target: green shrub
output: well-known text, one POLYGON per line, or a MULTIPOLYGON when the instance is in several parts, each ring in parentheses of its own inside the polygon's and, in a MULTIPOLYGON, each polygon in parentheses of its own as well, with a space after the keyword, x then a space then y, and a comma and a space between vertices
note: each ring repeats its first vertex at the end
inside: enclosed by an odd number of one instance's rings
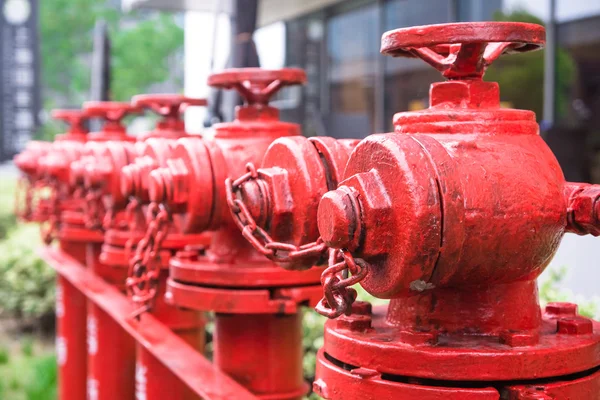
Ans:
POLYGON ((14 197, 16 186, 16 179, 10 179, 2 178, 0 181, 0 240, 5 238, 10 230, 11 230, 15 227, 17 222, 14 213, 14 197))
POLYGON ((24 356, 28 357, 32 357, 34 353, 34 349, 33 344, 34 346, 33 338, 28 336, 22 339, 20 344, 21 348, 21 352, 24 356))
POLYGON ((57 397, 57 391, 56 387, 57 381, 57 374, 56 357, 53 355, 35 359, 35 360, 32 366, 32 375, 28 384, 25 389, 26 396, 27 400, 55 400, 57 397))
POLYGON ((8 237, 0 242, 0 313, 18 317, 28 317, 38 318, 54 309, 54 273, 39 257, 35 252, 39 245, 39 230, 37 226, 31 225, 21 225, 10 231, 8 237))
POLYGON ((569 290, 561 287, 561 283, 563 282, 567 272, 567 268, 563 266, 559 268, 554 268, 548 271, 549 273, 546 278, 538 282, 539 287, 540 299, 543 306, 550 302, 573 302, 578 304, 578 313, 587 317, 598 319, 600 316, 600 306, 597 301, 583 298, 574 294, 569 290))
POLYGON ((33 336, 28 336, 24 342, 19 336, 5 335, 1 339, 5 344, 8 360, 6 364, 0 364, 0 399, 15 400, 56 400, 56 359, 53 354, 54 348, 49 342, 40 340, 33 336))
POLYGON ((8 363, 10 359, 10 356, 8 348, 4 347, 1 347, 0 350, 0 365, 4 365, 8 363))

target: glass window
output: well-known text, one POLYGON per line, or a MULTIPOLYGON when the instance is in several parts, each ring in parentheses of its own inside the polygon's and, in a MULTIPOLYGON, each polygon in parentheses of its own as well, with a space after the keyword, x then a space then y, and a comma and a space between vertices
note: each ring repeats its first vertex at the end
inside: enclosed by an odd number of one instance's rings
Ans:
POLYGON ((503 4, 502 0, 457 0, 456 6, 457 8, 456 12, 458 21, 489 21, 494 19, 494 13, 497 11, 502 9, 503 4))
POLYGON ((286 65, 301 67, 306 71, 307 82, 301 89, 301 102, 297 108, 286 110, 283 116, 303 125, 303 133, 307 136, 323 136, 330 135, 324 125, 324 115, 326 111, 321 108, 322 103, 323 67, 322 57, 325 44, 325 21, 324 12, 318 12, 286 23, 287 38, 286 53, 286 65))
POLYGON ((355 138, 363 138, 374 131, 375 115, 375 95, 376 57, 380 57, 379 52, 380 33, 378 31, 378 12, 376 4, 356 9, 333 17, 328 20, 326 29, 327 35, 328 79, 329 91, 329 111, 325 116, 324 121, 328 134, 340 137, 355 138))
MULTIPOLYGON (((385 122, 387 131, 393 129, 392 121, 394 114, 401 111, 416 110, 428 107, 429 86, 433 82, 441 80, 440 74, 434 69, 421 60, 415 59, 386 57, 385 64, 385 122)), ((392 0, 385 3, 384 22, 385 31, 405 27, 441 23, 449 22, 453 14, 452 2, 445 0, 392 0)))
MULTIPOLYGON (((560 162, 567 180, 600 183, 600 16, 592 16, 558 24, 557 36, 555 93, 554 104, 554 125, 544 136, 560 162)), ((540 95, 539 103, 543 102, 540 95)))

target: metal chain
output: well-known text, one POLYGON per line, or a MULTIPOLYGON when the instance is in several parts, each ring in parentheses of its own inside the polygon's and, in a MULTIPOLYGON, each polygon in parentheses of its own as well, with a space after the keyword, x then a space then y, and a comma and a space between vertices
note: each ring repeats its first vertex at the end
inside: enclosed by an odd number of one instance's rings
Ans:
POLYGON ((116 213, 114 209, 115 208, 111 206, 106 212, 103 219, 102 224, 102 230, 107 231, 115 227, 116 219, 116 213))
POLYGON ((102 191, 97 189, 92 189, 85 195, 84 208, 84 217, 86 228, 93 230, 98 230, 102 228, 102 222, 101 215, 103 212, 102 195, 102 191))
POLYGON ((247 207, 236 195, 242 184, 258 178, 256 168, 251 162, 246 165, 247 172, 235 181, 228 177, 225 181, 227 202, 235 222, 240 229, 243 235, 252 245, 255 249, 272 261, 279 263, 289 263, 301 260, 314 258, 319 259, 323 258, 328 248, 320 237, 314 242, 300 246, 276 241, 262 228, 258 226, 247 207))
POLYGON ((58 235, 60 211, 59 206, 59 185, 56 180, 52 180, 48 185, 50 193, 49 204, 49 212, 47 221, 40 224, 40 230, 43 242, 47 245, 50 245, 58 235))
POLYGON ((15 192, 14 215, 20 219, 27 220, 31 218, 32 214, 33 191, 34 189, 31 181, 27 178, 23 176, 19 178, 15 192))
POLYGON ((324 296, 315 308, 318 313, 332 319, 351 312, 351 307, 357 296, 357 292, 350 287, 364 279, 368 271, 368 265, 363 259, 355 259, 347 249, 331 249, 329 255, 329 266, 324 271, 321 276, 321 283, 323 287, 324 296), (348 273, 353 274, 348 277, 348 273))
POLYGON ((125 245, 125 254, 127 259, 131 260, 133 256, 133 250, 136 244, 136 233, 144 229, 139 225, 138 221, 141 213, 142 215, 141 203, 139 199, 135 197, 131 197, 126 207, 125 212, 125 218, 127 229, 130 234, 130 236, 125 245))
POLYGON ((130 259, 129 272, 126 282, 127 291, 133 301, 139 308, 134 312, 134 316, 138 316, 142 313, 151 309, 157 292, 160 271, 159 258, 159 253, 162 243, 166 237, 168 232, 168 224, 170 220, 170 215, 166 209, 162 204, 150 203, 147 216, 148 220, 148 224, 145 236, 141 239, 136 248, 135 255, 130 259))

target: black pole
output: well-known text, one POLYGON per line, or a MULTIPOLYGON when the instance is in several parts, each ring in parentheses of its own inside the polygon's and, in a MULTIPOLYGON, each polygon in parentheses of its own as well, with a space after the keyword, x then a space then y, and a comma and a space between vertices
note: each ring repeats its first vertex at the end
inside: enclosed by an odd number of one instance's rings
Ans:
MULTIPOLYGON (((110 69, 111 47, 107 25, 104 20, 98 20, 95 25, 93 35, 93 49, 91 71, 91 79, 90 100, 97 101, 105 101, 110 100, 110 80, 111 76, 110 69)), ((100 130, 100 124, 96 121, 90 121, 90 130, 95 131, 100 130)))
MULTIPOLYGON (((257 50, 252 37, 257 26, 258 0, 233 0, 233 11, 231 17, 231 36, 230 53, 228 67, 233 68, 256 67, 260 66, 257 50)), ((234 118, 234 108, 242 102, 236 92, 232 91, 223 92, 218 90, 212 90, 210 95, 209 108, 205 125, 209 126, 216 122, 225 120, 230 121, 234 118)))

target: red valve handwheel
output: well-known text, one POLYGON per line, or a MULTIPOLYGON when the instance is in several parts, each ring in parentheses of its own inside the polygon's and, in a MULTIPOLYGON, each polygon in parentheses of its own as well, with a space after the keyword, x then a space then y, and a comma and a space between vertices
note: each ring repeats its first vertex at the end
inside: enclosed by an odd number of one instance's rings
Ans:
POLYGON ((514 22, 469 22, 432 25, 398 29, 386 32, 382 37, 381 54, 397 57, 419 57, 439 70, 447 78, 455 79, 462 78, 481 77, 486 67, 501 55, 507 53, 519 53, 541 49, 545 43, 545 30, 543 26, 535 24, 514 22))
POLYGON ((71 132, 75 133, 78 132, 87 132, 87 130, 84 126, 84 122, 91 118, 91 116, 87 110, 79 109, 56 109, 51 112, 51 117, 54 119, 61 120, 68 124, 71 128, 71 132))
POLYGON ((119 121, 129 114, 142 114, 142 107, 138 107, 126 102, 98 101, 92 101, 83 103, 83 107, 90 117, 101 118, 110 121, 119 121))
POLYGON ((132 106, 151 109, 154 112, 162 116, 178 116, 185 111, 186 107, 199 106, 203 106, 207 105, 206 99, 198 98, 192 98, 177 94, 145 94, 132 97, 132 106))
POLYGON ((213 87, 227 89, 236 89, 246 100, 249 104, 256 103, 266 104, 271 96, 275 94, 281 87, 306 83, 306 75, 303 70, 294 68, 287 68, 276 70, 266 70, 259 68, 244 68, 240 69, 230 69, 210 75, 208 79, 208 85, 213 87))

